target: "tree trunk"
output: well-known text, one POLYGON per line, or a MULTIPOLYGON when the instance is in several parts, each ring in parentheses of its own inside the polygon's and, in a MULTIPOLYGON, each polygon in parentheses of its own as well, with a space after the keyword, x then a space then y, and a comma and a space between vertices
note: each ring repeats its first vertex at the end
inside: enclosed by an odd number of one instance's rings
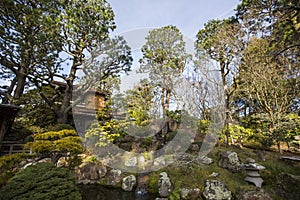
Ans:
POLYGON ((282 149, 281 148, 280 141, 278 141, 277 144, 278 150, 281 155, 282 153, 282 149))
POLYGON ((66 82, 66 87, 63 94, 63 98, 62 105, 61 105, 59 113, 60 113, 57 119, 57 123, 61 123, 66 124, 68 119, 69 114, 71 110, 71 106, 72 92, 74 84, 74 81, 76 77, 77 67, 81 65, 83 61, 79 58, 82 56, 82 49, 78 49, 78 47, 76 47, 77 53, 77 55, 74 55, 73 63, 69 73, 68 79, 67 77, 66 82))
POLYGON ((23 93, 24 91, 26 80, 26 75, 22 73, 22 70, 21 73, 18 73, 16 78, 17 82, 16 85, 16 89, 14 91, 13 99, 12 104, 14 104, 18 105, 18 101, 23 93))

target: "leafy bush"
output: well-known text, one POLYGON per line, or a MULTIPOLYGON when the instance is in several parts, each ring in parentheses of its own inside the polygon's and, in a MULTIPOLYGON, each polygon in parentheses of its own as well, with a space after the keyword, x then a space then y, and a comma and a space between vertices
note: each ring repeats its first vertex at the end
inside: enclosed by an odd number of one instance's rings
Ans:
POLYGON ((63 129, 65 130, 57 131, 58 132, 52 131, 38 134, 34 135, 34 141, 26 144, 25 147, 31 148, 31 150, 41 157, 49 157, 53 160, 51 161, 55 164, 58 161, 60 157, 66 157, 71 158, 76 156, 77 154, 82 153, 83 149, 83 148, 81 144, 81 139, 77 134, 75 130, 69 130, 63 129))
POLYGON ((18 170, 18 166, 22 160, 28 158, 33 157, 29 155, 24 153, 15 153, 17 154, 5 155, 0 157, 0 187, 4 185, 18 170))
POLYGON ((17 200, 28 199, 34 200, 39 199, 64 199, 77 200, 82 199, 78 189, 75 183, 75 179, 71 175, 67 169, 63 168, 59 168, 50 163, 39 163, 35 165, 30 166, 23 170, 19 172, 11 179, 9 183, 0 190, 0 200, 15 199, 17 200))

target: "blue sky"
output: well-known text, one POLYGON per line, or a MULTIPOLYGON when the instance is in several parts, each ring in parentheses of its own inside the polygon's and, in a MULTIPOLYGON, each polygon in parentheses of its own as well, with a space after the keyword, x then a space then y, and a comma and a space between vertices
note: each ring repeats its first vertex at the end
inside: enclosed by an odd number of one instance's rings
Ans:
POLYGON ((197 33, 204 25, 208 21, 212 19, 222 19, 233 15, 235 9, 239 2, 239 0, 108 0, 114 11, 115 15, 115 21, 117 26, 116 33, 121 33, 135 29, 146 28, 156 28, 171 24, 177 26, 185 37, 194 38, 197 33))
POLYGON ((195 37, 199 30, 203 28, 205 23, 213 19, 223 19, 234 15, 234 10, 237 6, 240 0, 108 0, 108 1, 112 7, 115 14, 116 29, 113 34, 125 36, 124 37, 131 48, 134 60, 132 68, 132 72, 129 73, 129 76, 122 76, 121 81, 121 90, 125 90, 132 87, 142 78, 148 77, 145 75, 134 73, 139 66, 138 60, 141 56, 140 49, 145 42, 145 38, 148 34, 148 31, 154 28, 162 27, 168 25, 174 25, 178 27, 186 39, 186 49, 188 53, 193 53, 195 37))

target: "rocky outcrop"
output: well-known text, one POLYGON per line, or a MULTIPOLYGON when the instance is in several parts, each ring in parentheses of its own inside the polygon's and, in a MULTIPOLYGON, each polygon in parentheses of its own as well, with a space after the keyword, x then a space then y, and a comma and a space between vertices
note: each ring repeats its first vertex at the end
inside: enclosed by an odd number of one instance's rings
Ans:
POLYGON ((163 197, 168 197, 169 195, 172 191, 172 185, 170 180, 166 172, 162 172, 161 174, 160 172, 160 178, 158 182, 158 191, 160 196, 163 197))
POLYGON ((75 172, 77 183, 88 184, 96 183, 98 181, 106 175, 107 171, 107 169, 102 163, 98 162, 87 162, 83 163, 79 166, 75 168, 75 172))
POLYGON ((236 195, 236 199, 241 200, 272 200, 271 196, 266 192, 262 189, 258 188, 254 189, 256 188, 252 189, 244 190, 239 190, 237 194, 236 195))
POLYGON ((228 151, 224 152, 223 151, 220 155, 220 159, 218 163, 219 166, 223 168, 227 169, 232 172, 235 173, 240 171, 240 167, 241 163, 239 158, 236 152, 228 151))
POLYGON ((125 191, 132 191, 134 187, 135 186, 137 181, 136 182, 136 177, 133 175, 129 175, 131 176, 128 176, 124 178, 123 177, 122 184, 122 189, 125 191))
POLYGON ((216 180, 208 180, 206 181, 205 182, 205 186, 203 194, 204 199, 209 200, 231 200, 232 198, 232 196, 231 191, 229 191, 222 181, 216 180))

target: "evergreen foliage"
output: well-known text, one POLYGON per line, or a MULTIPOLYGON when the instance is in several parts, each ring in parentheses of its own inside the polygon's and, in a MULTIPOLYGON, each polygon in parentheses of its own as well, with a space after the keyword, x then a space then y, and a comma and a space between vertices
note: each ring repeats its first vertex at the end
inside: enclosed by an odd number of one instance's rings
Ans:
POLYGON ((36 200, 40 199, 67 200, 77 200, 82 199, 78 189, 75 183, 75 179, 66 168, 59 168, 50 163, 38 163, 37 165, 30 166, 25 169, 20 171, 10 180, 8 184, 1 188, 0 193, 0 200, 7 200, 9 199, 14 200, 23 200, 27 199, 36 200))

